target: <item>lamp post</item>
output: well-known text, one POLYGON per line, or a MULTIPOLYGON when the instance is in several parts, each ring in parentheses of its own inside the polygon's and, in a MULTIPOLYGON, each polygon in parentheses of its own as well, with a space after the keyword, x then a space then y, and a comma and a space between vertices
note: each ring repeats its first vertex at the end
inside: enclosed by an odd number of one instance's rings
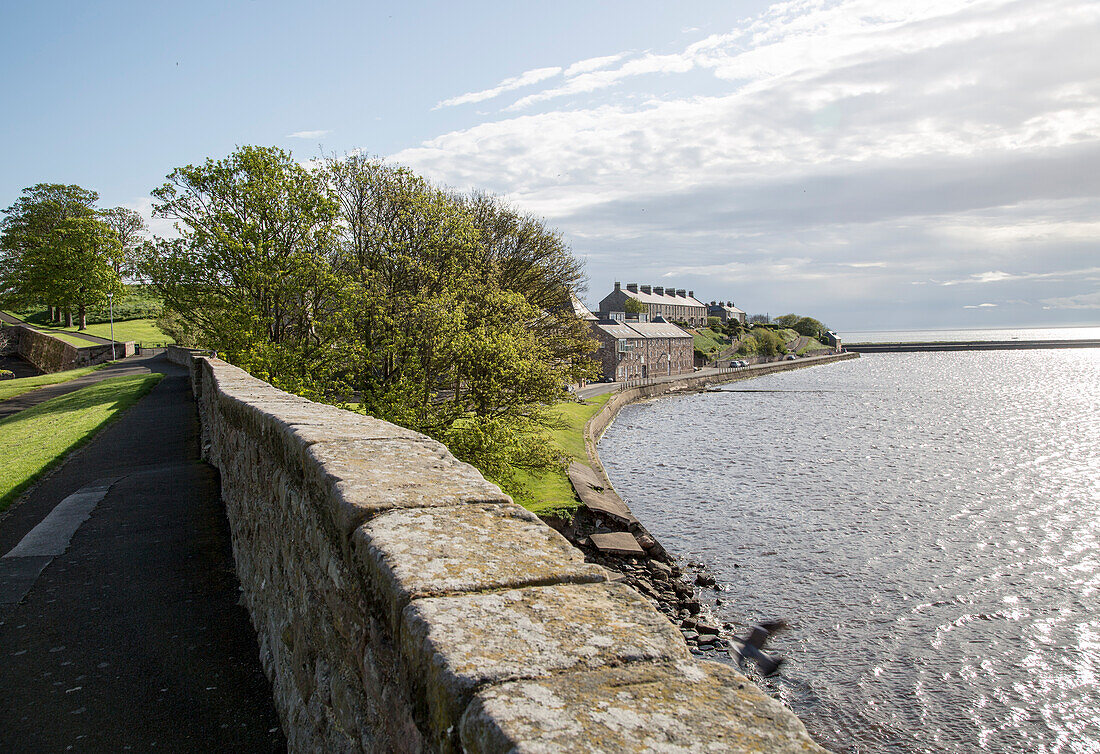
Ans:
POLYGON ((116 352, 113 331, 113 291, 108 293, 110 317, 110 335, 112 347, 112 361, 116 359, 116 352))

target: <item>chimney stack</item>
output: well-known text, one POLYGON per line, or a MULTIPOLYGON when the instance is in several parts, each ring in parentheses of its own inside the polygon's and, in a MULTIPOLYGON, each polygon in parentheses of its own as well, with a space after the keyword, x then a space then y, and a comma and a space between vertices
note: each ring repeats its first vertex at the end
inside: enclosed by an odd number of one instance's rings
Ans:
POLYGON ((621 288, 621 284, 619 281, 615 281, 617 282, 614 282, 614 290, 618 292, 621 288))
POLYGON ((694 292, 690 290, 687 293, 688 297, 690 298, 694 298, 694 292))
POLYGON ((679 297, 686 297, 687 291, 684 289, 677 289, 674 294, 678 296, 679 297))
POLYGON ((663 296, 664 294, 664 288, 662 287, 654 287, 653 290, 654 295, 663 296))
POLYGON ((638 293, 638 283, 628 283, 626 287, 628 291, 634 293, 638 293))
POLYGON ((641 292, 648 295, 652 293, 652 289, 651 285, 641 285, 641 292))

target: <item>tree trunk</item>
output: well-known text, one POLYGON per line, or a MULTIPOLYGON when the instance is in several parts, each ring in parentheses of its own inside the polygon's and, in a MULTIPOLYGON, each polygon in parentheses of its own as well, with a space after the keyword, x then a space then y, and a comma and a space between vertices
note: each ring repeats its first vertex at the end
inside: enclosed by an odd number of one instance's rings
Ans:
POLYGON ((55 311, 55 307, 52 305, 48 305, 48 321, 52 323, 52 322, 56 321, 55 311))
POLYGON ((71 310, 66 309, 65 314, 65 327, 72 327, 72 314, 71 310))
POLYGON ((86 329, 86 308, 84 305, 80 305, 78 311, 79 321, 79 325, 78 329, 82 331, 86 329))

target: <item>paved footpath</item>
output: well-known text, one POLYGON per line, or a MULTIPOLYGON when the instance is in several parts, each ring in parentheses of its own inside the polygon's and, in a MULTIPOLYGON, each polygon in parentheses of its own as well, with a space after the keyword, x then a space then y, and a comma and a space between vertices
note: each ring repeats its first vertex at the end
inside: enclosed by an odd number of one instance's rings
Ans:
POLYGON ((285 751, 269 684, 260 667, 257 642, 246 611, 240 607, 225 514, 219 499, 216 471, 198 459, 196 412, 185 371, 161 358, 154 369, 167 375, 150 393, 35 488, 0 521, 0 601, 0 751, 285 751))

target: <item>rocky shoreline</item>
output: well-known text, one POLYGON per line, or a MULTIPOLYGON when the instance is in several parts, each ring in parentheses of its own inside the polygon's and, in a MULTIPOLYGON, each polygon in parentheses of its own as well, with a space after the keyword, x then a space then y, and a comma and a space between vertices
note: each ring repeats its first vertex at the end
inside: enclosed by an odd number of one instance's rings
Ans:
POLYGON ((721 605, 720 586, 704 564, 684 560, 667 552, 653 536, 636 522, 625 527, 613 519, 596 515, 582 506, 570 521, 555 519, 548 522, 585 555, 586 561, 600 565, 612 573, 612 579, 629 585, 650 602, 677 626, 693 654, 711 659, 736 661, 740 643, 733 638, 734 624, 720 622, 712 615, 711 602, 721 605), (592 542, 592 535, 612 533, 629 530, 645 553, 630 555, 612 553, 598 547, 592 542), (712 600, 702 590, 711 590, 716 592, 712 600))

